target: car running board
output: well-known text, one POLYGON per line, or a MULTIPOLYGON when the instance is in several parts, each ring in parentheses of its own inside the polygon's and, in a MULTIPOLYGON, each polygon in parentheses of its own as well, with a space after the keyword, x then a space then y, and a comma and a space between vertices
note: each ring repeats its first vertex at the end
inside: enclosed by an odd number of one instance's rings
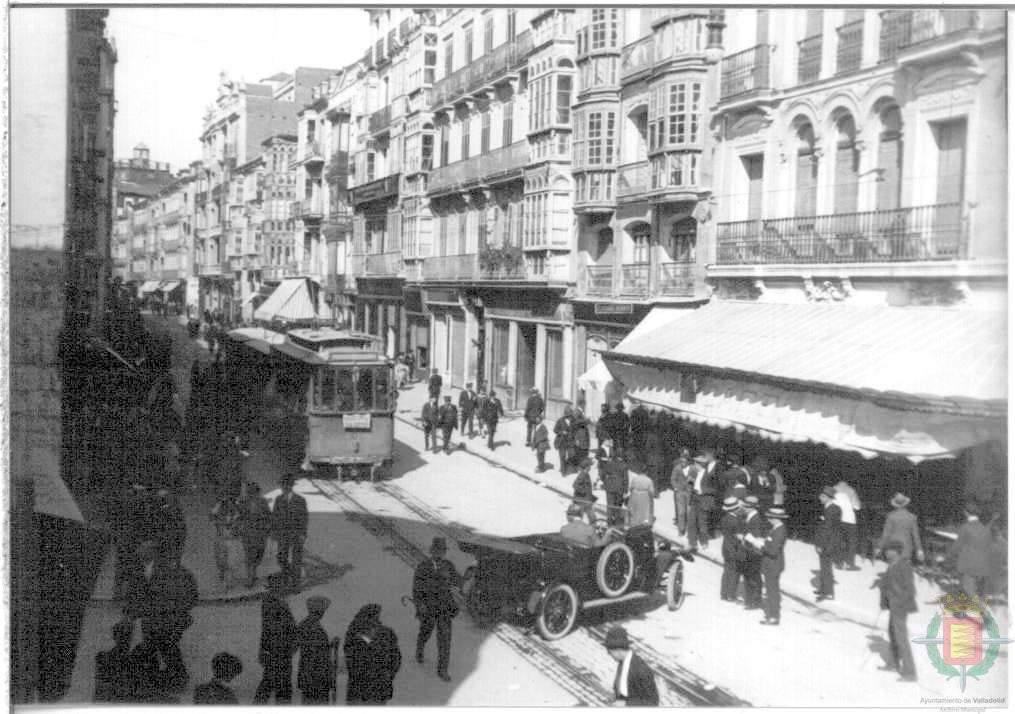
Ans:
POLYGON ((649 594, 642 592, 633 592, 613 598, 603 598, 591 600, 582 603, 582 609, 588 609, 596 607, 619 603, 647 597, 649 594))

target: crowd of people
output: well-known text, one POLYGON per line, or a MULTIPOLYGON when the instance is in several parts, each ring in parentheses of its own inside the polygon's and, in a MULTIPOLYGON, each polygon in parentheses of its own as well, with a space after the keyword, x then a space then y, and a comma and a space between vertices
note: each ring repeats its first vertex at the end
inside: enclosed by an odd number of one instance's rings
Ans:
POLYGON ((454 405, 451 394, 445 394, 443 404, 438 403, 444 382, 435 368, 428 380, 428 401, 423 405, 420 416, 424 435, 424 449, 429 451, 451 453, 455 448, 451 440, 453 432, 457 429, 464 438, 468 426, 468 438, 473 439, 478 434, 485 438, 489 449, 494 450, 497 444, 495 437, 500 419, 504 416, 504 406, 494 390, 476 392, 471 382, 459 393, 458 406, 454 405), (441 437, 441 445, 437 443, 438 432, 441 437))

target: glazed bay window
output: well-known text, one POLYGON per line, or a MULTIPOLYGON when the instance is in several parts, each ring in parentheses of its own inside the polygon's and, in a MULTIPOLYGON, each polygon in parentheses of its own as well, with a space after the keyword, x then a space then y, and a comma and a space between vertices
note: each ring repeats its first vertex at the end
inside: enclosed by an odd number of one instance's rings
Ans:
POLYGON ((655 156, 651 160, 651 189, 677 188, 696 188, 698 183, 699 160, 700 156, 698 152, 678 152, 655 156))
POLYGON ((547 260, 545 252, 538 252, 534 253, 529 253, 525 255, 526 269, 529 276, 542 276, 546 274, 546 266, 547 260))
POLYGON ((598 50, 617 48, 619 41, 619 8, 593 8, 590 12, 590 23, 578 31, 578 40, 577 51, 579 55, 598 50))
POLYGON ((655 48, 655 58, 666 58, 704 52, 706 36, 705 19, 701 17, 677 19, 661 27, 657 28, 654 34, 655 48))
POLYGON ((612 165, 614 161, 615 135, 616 129, 614 112, 604 112, 596 111, 587 113, 585 163, 590 166, 595 165, 612 165))
POLYGON ((617 76, 618 58, 614 56, 597 56, 582 62, 579 69, 580 81, 580 89, 584 91, 597 87, 611 87, 617 85, 617 76))
POLYGON ((649 113, 648 117, 649 141, 649 152, 669 147, 701 146, 702 85, 698 82, 678 82, 655 88, 649 95, 649 113))

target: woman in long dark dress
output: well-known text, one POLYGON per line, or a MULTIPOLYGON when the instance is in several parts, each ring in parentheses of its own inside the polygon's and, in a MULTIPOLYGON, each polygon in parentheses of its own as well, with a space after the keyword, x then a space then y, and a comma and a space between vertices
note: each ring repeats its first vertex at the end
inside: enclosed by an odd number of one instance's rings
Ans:
POLYGON ((344 644, 344 653, 348 675, 346 703, 352 705, 385 705, 393 696, 393 681, 401 665, 401 656, 396 635, 392 630, 382 624, 379 617, 381 609, 378 604, 367 604, 358 611, 346 632, 344 644))

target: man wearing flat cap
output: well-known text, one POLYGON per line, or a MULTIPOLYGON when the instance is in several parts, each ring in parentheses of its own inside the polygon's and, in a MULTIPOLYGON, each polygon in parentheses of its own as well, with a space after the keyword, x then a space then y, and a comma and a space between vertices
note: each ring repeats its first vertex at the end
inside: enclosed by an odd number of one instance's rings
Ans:
POLYGON ((823 512, 816 531, 815 542, 816 549, 819 555, 819 587, 815 592, 817 603, 826 600, 834 600, 834 583, 833 564, 836 557, 840 541, 841 508, 835 503, 835 491, 833 487, 829 486, 823 489, 819 496, 822 506, 823 512))
POLYGON ((889 610, 889 633, 891 661, 880 669, 899 672, 901 681, 916 681, 916 672, 908 632, 907 620, 908 614, 917 612, 913 570, 909 559, 903 557, 903 544, 897 540, 890 540, 882 547, 889 564, 887 570, 881 574, 875 584, 880 588, 880 608, 889 610))
POLYGON ((307 616, 299 625, 297 632, 297 644, 300 655, 297 677, 297 686, 302 691, 302 704, 327 704, 333 679, 330 656, 329 638, 320 621, 330 605, 330 600, 322 596, 313 596, 306 600, 307 616))
POLYGON ((637 707, 659 706, 659 696, 653 673, 641 658, 632 651, 627 631, 621 626, 613 626, 607 633, 604 644, 609 654, 618 664, 614 684, 614 691, 617 703, 622 703, 626 706, 637 707))
POLYGON ((430 557, 419 564, 415 571, 413 583, 413 597, 420 625, 416 648, 416 662, 422 664, 424 649, 435 628, 437 633, 438 661, 437 670, 439 677, 446 682, 451 681, 448 672, 450 653, 452 619, 456 616, 459 610, 456 594, 461 586, 461 578, 452 563, 445 558, 447 547, 444 537, 434 537, 430 550, 430 557))

